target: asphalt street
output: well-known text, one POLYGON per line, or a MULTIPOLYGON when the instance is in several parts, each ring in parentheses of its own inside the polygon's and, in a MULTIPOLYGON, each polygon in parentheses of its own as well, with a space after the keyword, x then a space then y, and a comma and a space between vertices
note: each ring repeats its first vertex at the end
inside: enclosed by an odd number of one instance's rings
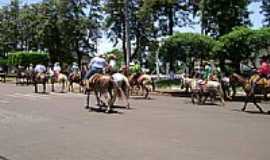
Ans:
MULTIPOLYGON (((145 100, 135 96, 130 99, 131 109, 128 110, 122 107, 123 103, 119 101, 111 114, 96 111, 90 112, 85 109, 85 95, 76 93, 61 93, 39 94, 33 93, 33 87, 19 86, 12 84, 4 84, 0 83, 0 160, 121 160, 233 160, 270 160, 270 138, 268 137, 270 132, 270 115, 258 113, 256 109, 251 103, 248 108, 248 112, 240 112, 243 102, 227 102, 225 107, 218 105, 206 105, 200 106, 191 104, 190 98, 181 97, 157 96, 152 95, 150 100, 145 100)), ((270 109, 269 103, 263 103, 262 106, 266 111, 270 109)), ((90 105, 95 106, 95 102, 93 100, 90 105)))

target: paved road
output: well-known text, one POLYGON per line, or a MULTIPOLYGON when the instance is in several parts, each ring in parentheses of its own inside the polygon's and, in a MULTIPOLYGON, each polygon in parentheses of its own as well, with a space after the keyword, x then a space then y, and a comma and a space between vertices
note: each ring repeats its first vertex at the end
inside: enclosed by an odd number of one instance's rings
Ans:
MULTIPOLYGON (((0 159, 19 160, 165 160, 163 159, 173 160, 269 160, 270 154, 269 150, 270 146, 270 115, 257 114, 256 109, 252 105, 247 109, 253 113, 243 113, 239 111, 243 103, 236 102, 232 103, 227 103, 226 107, 215 106, 195 106, 191 104, 189 99, 176 97, 152 96, 152 100, 131 99, 132 108, 130 111, 123 108, 114 108, 117 113, 109 114, 97 112, 89 112, 84 109, 85 97, 79 94, 64 94, 58 93, 46 95, 34 94, 32 88, 26 87, 19 87, 9 84, 0 84, 0 159)), ((262 105, 266 110, 270 109, 269 104, 262 105)))

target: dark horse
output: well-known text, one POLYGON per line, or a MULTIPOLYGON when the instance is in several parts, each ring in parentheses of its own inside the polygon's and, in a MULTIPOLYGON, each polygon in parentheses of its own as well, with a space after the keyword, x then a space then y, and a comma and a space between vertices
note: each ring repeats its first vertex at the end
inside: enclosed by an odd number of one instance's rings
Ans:
POLYGON ((262 78, 262 80, 258 74, 254 74, 254 75, 250 77, 246 84, 245 83, 244 89, 246 93, 246 98, 244 106, 242 109, 242 111, 245 111, 248 103, 250 99, 252 99, 254 104, 258 108, 261 113, 265 113, 264 112, 260 106, 257 102, 256 100, 256 96, 257 94, 261 94, 264 95, 265 99, 267 99, 267 94, 270 93, 270 80, 268 79, 262 78))
POLYGON ((48 75, 45 73, 34 73, 33 76, 33 82, 35 90, 35 93, 38 93, 38 84, 42 84, 43 86, 43 93, 46 93, 46 84, 48 81, 48 75))
POLYGON ((82 75, 80 71, 78 70, 79 71, 74 72, 76 71, 70 73, 68 77, 69 84, 68 88, 70 92, 71 91, 73 92, 74 90, 73 83, 75 83, 79 84, 80 88, 79 89, 80 92, 82 92, 82 88, 83 84, 82 79, 82 75))
MULTIPOLYGON (((144 93, 144 98, 147 99, 149 95, 149 93, 151 89, 152 88, 148 86, 152 86, 153 91, 155 87, 154 82, 151 77, 152 76, 142 73, 138 73, 140 74, 134 74, 130 75, 128 79, 129 79, 129 81, 131 88, 131 96, 135 88, 138 90, 142 90, 143 95, 144 93)), ((137 90, 137 94, 138 96, 138 92, 137 90)))

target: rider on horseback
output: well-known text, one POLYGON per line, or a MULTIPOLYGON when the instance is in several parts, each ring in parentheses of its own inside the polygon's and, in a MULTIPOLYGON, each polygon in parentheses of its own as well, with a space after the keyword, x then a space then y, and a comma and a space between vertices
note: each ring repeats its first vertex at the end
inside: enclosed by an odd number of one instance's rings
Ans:
POLYGON ((34 69, 34 77, 39 77, 39 75, 46 72, 46 68, 45 65, 41 64, 37 64, 34 69))
POLYGON ((257 72, 259 76, 258 78, 254 80, 253 86, 252 88, 254 89, 256 84, 261 80, 264 79, 269 79, 270 75, 270 68, 269 59, 265 60, 263 60, 261 61, 261 65, 257 70, 257 72))
POLYGON ((96 57, 92 58, 89 64, 89 69, 84 78, 84 80, 87 80, 88 79, 96 73, 103 73, 103 71, 108 65, 103 54, 98 54, 96 57))
POLYGON ((73 62, 71 68, 71 72, 76 73, 79 71, 79 67, 77 63, 75 62, 73 62))
POLYGON ((53 69, 54 75, 57 80, 58 78, 58 77, 61 71, 60 63, 59 62, 55 62, 53 69))

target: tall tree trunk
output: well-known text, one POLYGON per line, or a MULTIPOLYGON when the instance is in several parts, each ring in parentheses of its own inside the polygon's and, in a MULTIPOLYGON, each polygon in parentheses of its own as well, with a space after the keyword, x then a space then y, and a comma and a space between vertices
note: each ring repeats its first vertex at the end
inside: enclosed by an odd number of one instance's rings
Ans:
POLYGON ((125 65, 129 65, 127 63, 127 55, 126 40, 126 36, 125 27, 126 27, 125 23, 123 23, 122 34, 122 46, 124 57, 124 58, 125 65))
POLYGON ((169 35, 173 35, 174 20, 174 18, 173 7, 170 7, 168 12, 169 24, 169 35))

